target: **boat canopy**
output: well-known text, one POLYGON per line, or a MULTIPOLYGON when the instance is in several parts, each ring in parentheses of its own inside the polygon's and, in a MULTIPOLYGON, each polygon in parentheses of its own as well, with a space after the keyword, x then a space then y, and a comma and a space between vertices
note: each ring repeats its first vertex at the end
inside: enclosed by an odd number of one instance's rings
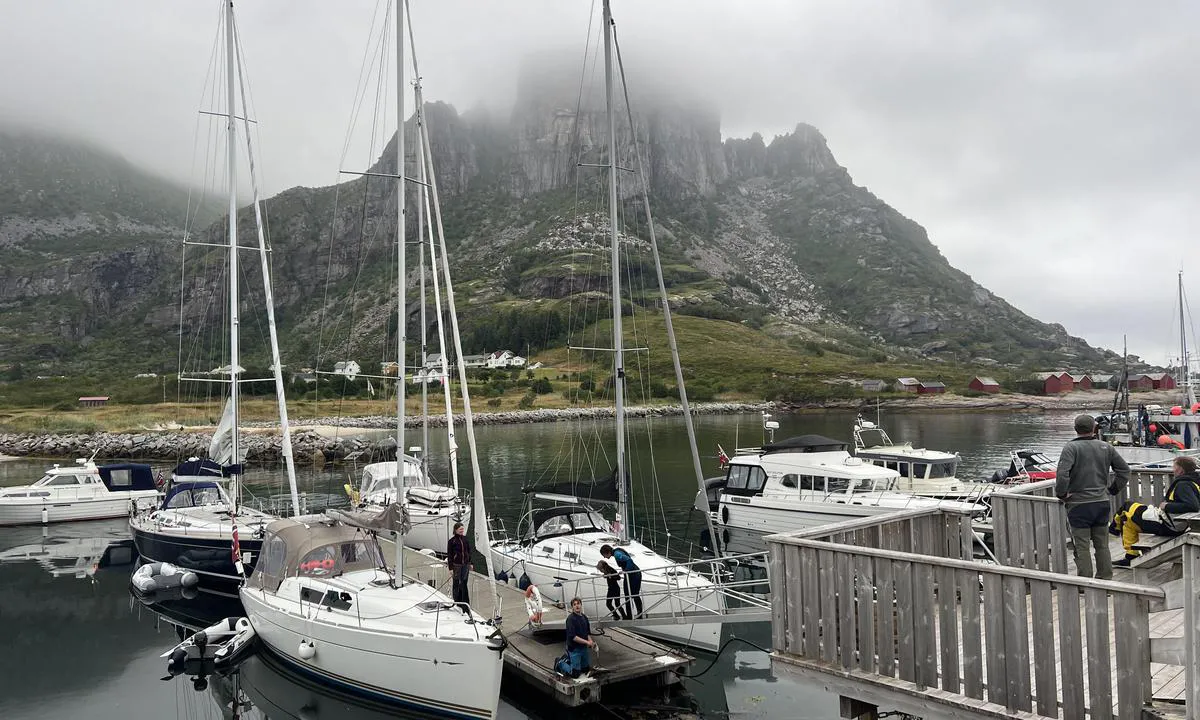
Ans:
POLYGON ((619 492, 615 468, 607 477, 588 480, 576 480, 553 483, 546 485, 528 486, 523 488, 524 494, 541 493, 568 496, 595 501, 616 504, 619 500, 619 492))
POLYGON ((764 454, 783 452, 824 452, 847 451, 849 443, 813 434, 808 434, 785 439, 780 441, 763 445, 761 449, 764 454))
POLYGON ((894 445, 890 438, 882 428, 876 427, 861 427, 857 429, 860 448, 867 449, 881 447, 888 447, 894 445))
POLYGON ((151 465, 128 463, 101 466, 98 468, 100 476, 105 486, 111 491, 141 491, 157 489, 151 465))
MULTIPOLYGON (((247 582, 249 588, 259 588, 275 593, 284 579, 292 576, 315 577, 331 577, 348 572, 386 567, 377 541, 370 531, 333 521, 306 524, 293 519, 281 519, 268 524, 259 561, 247 582)), ((381 578, 386 580, 386 575, 381 573, 381 578)))
POLYGON ((587 532, 612 532, 609 523, 595 511, 581 505, 563 505, 537 510, 532 513, 529 535, 536 541, 552 537, 587 532))
POLYGON ((405 455, 403 464, 404 468, 403 483, 398 483, 397 464, 395 460, 372 463, 364 466, 360 488, 360 492, 363 497, 371 494, 390 490, 394 491, 399 488, 427 487, 432 484, 415 458, 405 455))
POLYGON ((175 509, 218 504, 230 504, 223 489, 217 482, 210 480, 182 480, 174 479, 166 491, 160 509, 175 509))

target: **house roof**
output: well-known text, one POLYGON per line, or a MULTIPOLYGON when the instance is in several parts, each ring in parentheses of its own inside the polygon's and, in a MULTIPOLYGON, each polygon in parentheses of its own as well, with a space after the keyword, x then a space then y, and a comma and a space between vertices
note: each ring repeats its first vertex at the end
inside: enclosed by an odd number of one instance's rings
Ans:
POLYGON ((1074 382, 1081 382, 1086 379, 1090 379, 1090 376, 1086 374, 1081 374, 1077 375, 1071 374, 1067 374, 1072 380, 1074 382))
POLYGON ((1094 383, 1105 383, 1109 381, 1114 376, 1111 374, 1091 374, 1090 377, 1094 383))
POLYGON ((920 381, 915 378, 909 377, 902 377, 898 378, 898 382, 903 385, 915 385, 920 384, 920 381))
POLYGON ((106 401, 111 398, 108 396, 86 396, 82 397, 79 397, 78 402, 88 401, 106 401))
POLYGON ((946 387, 944 383, 940 381, 930 381, 926 382, 920 382, 921 387, 928 388, 944 388, 946 387))
POLYGON ((976 376, 975 380, 977 380, 983 385, 990 385, 999 386, 999 384, 994 378, 980 376, 976 376))
POLYGON ((1054 371, 1050 372, 1038 372, 1033 374, 1034 379, 1045 380, 1052 378, 1071 377, 1068 373, 1061 371, 1054 371))
POLYGON ((1150 373, 1143 376, 1153 380, 1161 380, 1167 377, 1171 377, 1169 373, 1162 372, 1160 373, 1150 373))

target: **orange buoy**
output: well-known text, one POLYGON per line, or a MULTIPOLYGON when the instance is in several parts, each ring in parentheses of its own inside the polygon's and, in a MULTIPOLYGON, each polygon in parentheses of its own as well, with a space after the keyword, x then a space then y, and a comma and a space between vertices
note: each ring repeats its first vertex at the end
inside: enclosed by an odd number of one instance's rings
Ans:
POLYGON ((1177 416, 1182 415, 1182 406, 1173 406, 1170 410, 1170 414, 1173 416, 1177 416))
POLYGON ((1157 432, 1157 425, 1152 423, 1148 426, 1149 432, 1153 433, 1157 432))

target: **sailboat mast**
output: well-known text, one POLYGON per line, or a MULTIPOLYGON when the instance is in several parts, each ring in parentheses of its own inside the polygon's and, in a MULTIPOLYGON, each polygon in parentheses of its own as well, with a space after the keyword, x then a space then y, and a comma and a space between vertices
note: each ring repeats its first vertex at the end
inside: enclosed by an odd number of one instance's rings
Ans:
POLYGON ((286 398, 285 385, 283 379, 283 368, 279 346, 268 252, 265 236, 252 142, 251 137, 244 82, 239 82, 239 92, 243 109, 243 124, 246 134, 247 153, 259 250, 269 333, 269 342, 272 355, 272 365, 281 431, 281 452, 285 461, 285 467, 288 480, 294 516, 301 515, 286 398))
MULTIPOLYGON (((240 355, 239 278, 237 236, 236 136, 234 34, 233 1, 226 4, 225 27, 226 53, 227 149, 228 189, 228 219, 230 330, 230 401, 232 428, 232 463, 236 468, 240 462, 239 435, 239 405, 240 355)), ((233 510, 235 514, 240 500, 239 473, 232 473, 231 480, 233 510)))
MULTIPOLYGON (((422 144, 426 175, 422 176, 427 183, 432 200, 432 219, 436 224, 438 244, 442 258, 447 302, 464 414, 465 429, 473 478, 474 498, 474 532, 477 548, 484 558, 490 588, 498 610, 500 606, 484 499, 478 450, 474 432, 473 417, 453 287, 449 264, 435 170, 432 161, 432 150, 427 126, 422 124, 418 128, 417 141, 422 144)), ((420 92, 420 74, 416 59, 415 44, 410 36, 410 42, 414 45, 413 64, 418 83, 415 88, 417 108, 423 108, 423 98, 420 92)), ((448 404, 447 413, 452 413, 448 404)))
MULTIPOLYGON (((1179 313, 1180 341, 1180 355, 1181 371, 1178 380, 1180 387, 1186 387, 1190 385, 1187 364, 1186 330, 1182 275, 1182 270, 1178 274, 1178 291, 1179 313)), ((1190 388, 1185 391, 1185 398, 1190 389, 1190 388)))
POLYGON ((617 191, 616 137, 613 107, 613 77, 611 25, 612 19, 609 0, 603 0, 606 112, 608 125, 609 183, 609 221, 611 237, 611 268, 613 331, 614 382, 616 449, 616 471, 618 494, 618 509, 623 521, 620 526, 620 540, 628 541, 628 528, 632 521, 628 508, 629 501, 626 480, 623 339, 619 253, 617 191))
MULTIPOLYGON (((427 191, 424 186, 418 185, 418 203, 417 242, 419 257, 419 293, 420 349, 421 367, 419 371, 422 379, 421 386, 422 447, 421 464, 423 471, 428 472, 429 440, 428 380, 428 346, 426 278, 424 232, 425 216, 424 207, 427 191)), ((421 144, 417 142, 416 155, 418 168, 423 164, 423 156, 421 144)), ((419 114, 419 107, 414 110, 419 114)))
MULTIPOLYGON (((404 457, 405 439, 404 417, 405 413, 406 371, 406 278, 405 167, 404 98, 405 84, 404 41, 405 0, 396 0, 396 90, 397 112, 396 165, 397 221, 397 300, 398 308, 397 331, 397 350, 398 354, 396 399, 397 405, 396 457, 398 487, 403 488, 405 467, 404 457)), ((396 578, 399 583, 403 582, 404 563, 403 536, 396 537, 396 578)))
POLYGON ((405 205, 406 199, 404 173, 405 169, 404 97, 405 89, 404 32, 405 0, 396 0, 396 87, 397 109, 396 169, 397 238, 397 302, 398 308, 397 331, 397 390, 396 394, 397 408, 396 450, 397 454, 397 481, 402 488, 404 481, 406 362, 406 238, 405 205))

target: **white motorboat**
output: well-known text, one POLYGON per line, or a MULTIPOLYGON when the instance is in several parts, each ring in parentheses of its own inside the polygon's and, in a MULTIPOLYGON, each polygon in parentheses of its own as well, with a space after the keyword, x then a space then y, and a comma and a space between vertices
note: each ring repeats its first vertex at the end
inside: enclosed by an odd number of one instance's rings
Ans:
POLYGON ((805 435, 765 445, 757 450, 741 450, 729 459, 726 477, 713 488, 717 493, 716 519, 722 526, 764 533, 785 532, 903 509, 935 507, 983 515, 989 510, 985 504, 920 496, 895 491, 900 474, 895 470, 878 466, 848 454, 847 443, 816 435, 805 435))
POLYGON ((992 484, 967 482, 956 477, 957 466, 961 459, 958 454, 923 448, 914 448, 911 442, 895 443, 883 428, 859 415, 853 427, 854 455, 874 465, 897 471, 899 476, 895 487, 896 491, 922 496, 928 496, 946 499, 962 499, 973 500, 995 489, 992 484))
POLYGON ((32 485, 0 489, 0 525, 12 525, 101 519, 125 516, 141 507, 155 507, 159 493, 151 467, 143 464, 118 464, 98 466, 90 460, 80 459, 76 465, 64 467, 56 464, 32 485))
POLYGON ((425 584, 394 574, 387 568, 373 532, 330 519, 301 518, 275 521, 268 527, 262 560, 240 594, 246 614, 262 642, 292 667, 327 684, 377 700, 467 718, 494 718, 498 706, 505 642, 494 627, 473 612, 455 605, 444 593, 425 584))
POLYGON ((430 550, 444 556, 455 523, 460 522, 469 527, 471 516, 469 500, 463 498, 455 488, 434 483, 428 474, 425 465, 416 458, 405 454, 403 465, 403 480, 399 480, 398 464, 395 460, 368 464, 363 469, 359 495, 360 507, 382 509, 396 502, 405 506, 411 525, 405 536, 405 545, 418 550, 430 550))

